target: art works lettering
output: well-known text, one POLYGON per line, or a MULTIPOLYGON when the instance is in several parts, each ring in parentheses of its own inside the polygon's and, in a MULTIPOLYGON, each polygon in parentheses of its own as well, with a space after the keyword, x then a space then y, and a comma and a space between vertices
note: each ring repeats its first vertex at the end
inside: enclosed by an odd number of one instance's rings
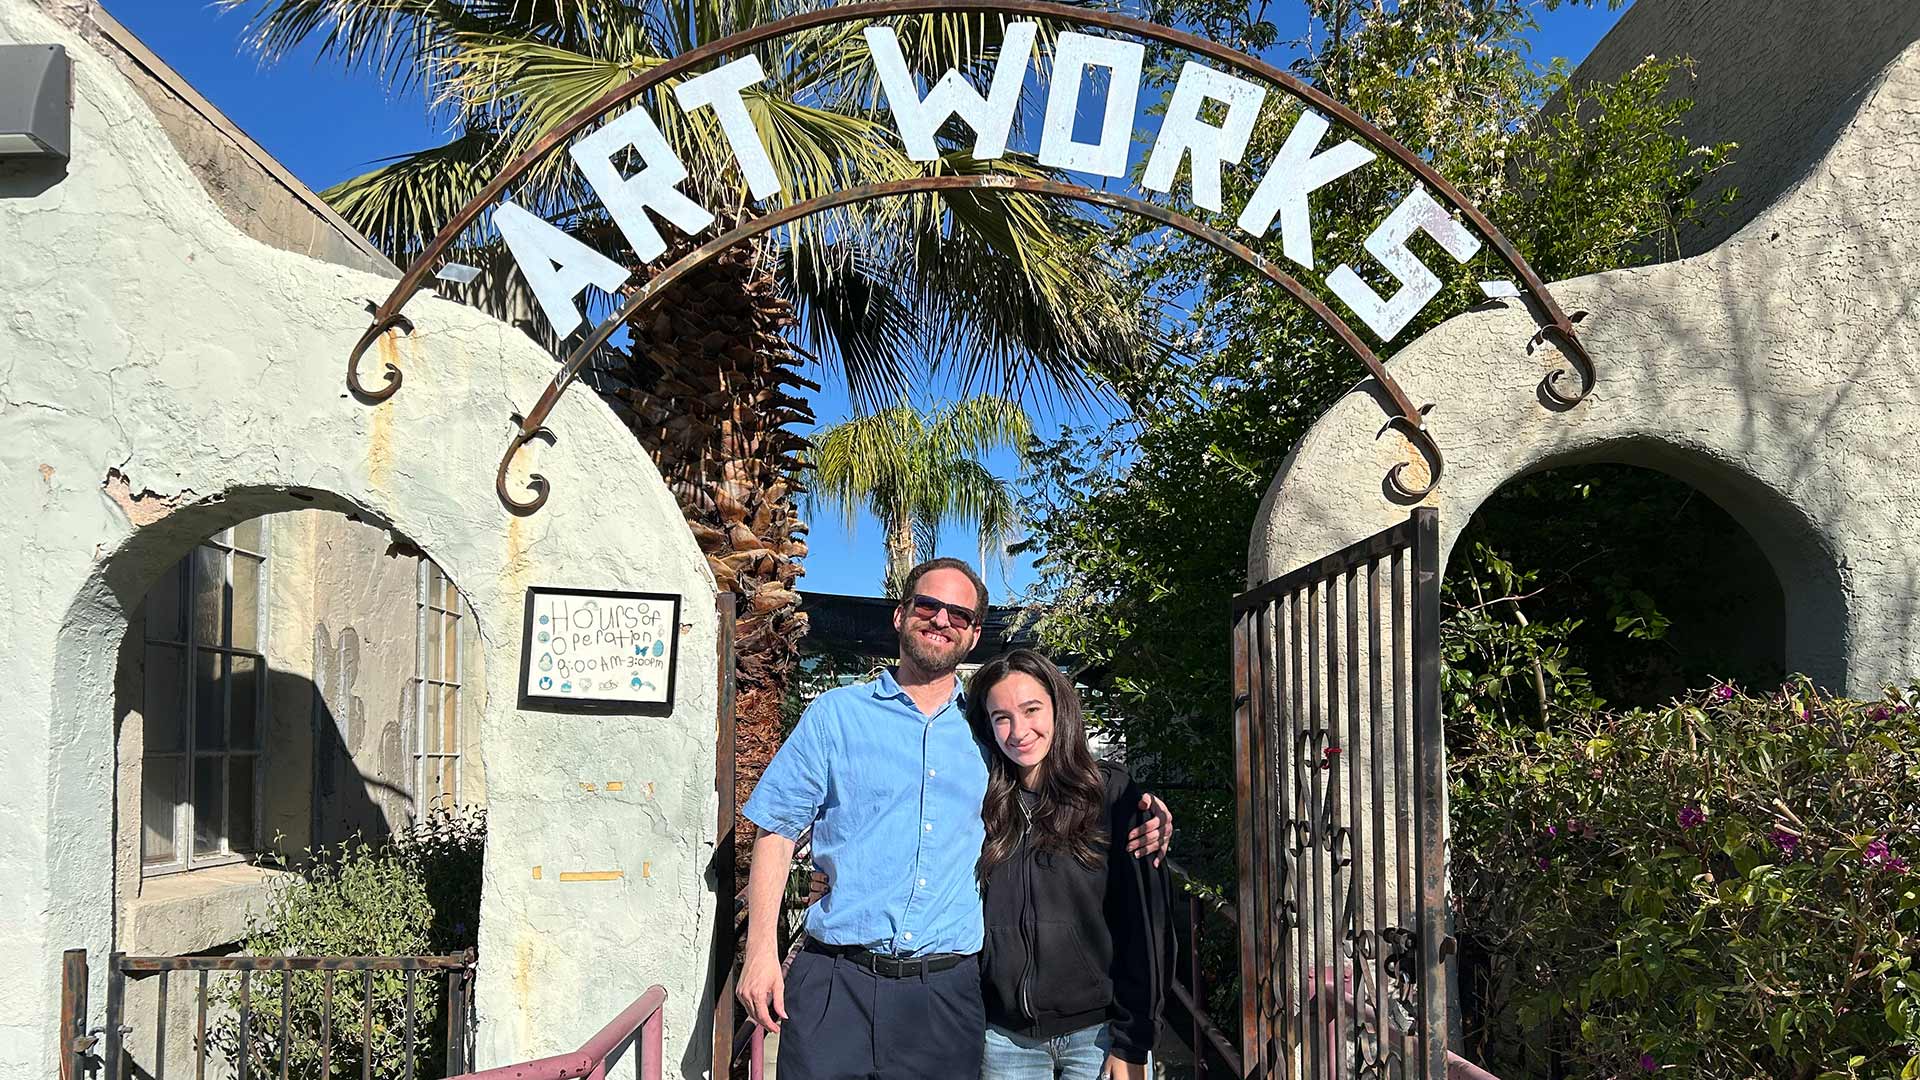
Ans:
MULTIPOLYGON (((1042 166, 1114 179, 1127 173, 1146 52, 1140 41, 1063 31, 1053 43, 1036 155, 1042 166), (1075 120, 1095 69, 1104 73, 1107 90, 1096 133, 1089 141, 1075 137, 1075 120)), ((1013 22, 1004 29, 1003 44, 984 92, 957 70, 948 70, 922 93, 892 28, 875 25, 862 30, 895 128, 912 159, 932 161, 940 155, 934 134, 955 117, 974 132, 973 157, 992 161, 1004 156, 1039 33, 1036 22, 1013 22)), ((690 174, 645 106, 637 104, 571 145, 567 152, 643 266, 669 250, 652 214, 692 237, 710 228, 716 216, 680 189, 690 174)), ((1242 162, 1269 87, 1192 61, 1184 63, 1145 161, 1142 187, 1170 195, 1185 165, 1192 205, 1223 214, 1223 171, 1242 162)), ((1383 297, 1349 264, 1336 265, 1326 277, 1327 288, 1382 341, 1393 339, 1441 292, 1442 281, 1406 246, 1415 233, 1425 232, 1453 259, 1466 263, 1483 242, 1417 182, 1363 243, 1366 251, 1398 285, 1383 297)), ((1280 150, 1233 219, 1234 228, 1255 239, 1279 229, 1283 257, 1305 269, 1317 270, 1310 201, 1315 192, 1376 159, 1375 150, 1351 138, 1329 144, 1330 121, 1311 107, 1301 110, 1280 150)), ((491 218, 555 331, 564 338, 584 322, 578 299, 589 285, 609 295, 629 281, 632 271, 508 199, 491 218)), ((680 83, 671 93, 676 106, 689 114, 711 109, 754 199, 784 195, 779 177, 748 113, 743 91, 766 80, 760 60, 749 54, 680 83)), ((1513 285, 1490 281, 1488 295, 1512 295, 1513 285)))

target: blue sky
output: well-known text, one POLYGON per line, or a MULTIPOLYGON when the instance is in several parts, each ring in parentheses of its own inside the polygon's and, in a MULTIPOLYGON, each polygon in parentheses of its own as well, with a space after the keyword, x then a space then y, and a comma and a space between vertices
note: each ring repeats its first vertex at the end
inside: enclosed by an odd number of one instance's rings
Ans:
MULTIPOLYGON (((260 61, 244 42, 245 11, 223 11, 200 0, 104 0, 104 7, 270 153, 316 192, 368 169, 383 159, 443 142, 418 91, 392 94, 365 73, 348 75, 306 50, 268 66, 260 61)), ((882 532, 864 512, 849 531, 836 511, 815 513, 804 589, 870 594, 879 592, 882 532)), ((1568 7, 1544 16, 1534 43, 1534 59, 1543 63, 1558 55, 1578 64, 1620 16, 1603 2, 1593 7, 1568 7)), ((843 390, 830 379, 818 379, 826 388, 813 404, 821 424, 845 419, 850 409, 843 390)), ((1004 575, 998 567, 986 568, 997 595, 1005 596, 1033 582, 1032 566, 1016 561, 1004 575)), ((1096 417, 1066 415, 1058 407, 1035 406, 1035 426, 1050 434, 1064 422, 1086 423, 1096 417)), ((956 530, 942 539, 948 553, 971 557, 977 547, 970 536, 956 530)), ((1003 477, 1018 471, 1009 454, 988 462, 1003 477)), ((1275 15, 1286 35, 1285 15, 1275 15)))

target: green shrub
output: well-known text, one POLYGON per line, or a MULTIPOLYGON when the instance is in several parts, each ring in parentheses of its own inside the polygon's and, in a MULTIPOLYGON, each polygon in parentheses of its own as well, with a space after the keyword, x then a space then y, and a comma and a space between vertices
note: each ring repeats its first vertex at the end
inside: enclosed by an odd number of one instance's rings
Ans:
MULTIPOLYGON (((240 953, 261 956, 396 956, 453 954, 475 947, 486 818, 482 809, 435 807, 413 827, 377 843, 355 840, 317 853, 299 877, 275 892, 262 915, 250 918, 240 953)), ((371 1075, 387 1080, 405 1075, 407 979, 401 971, 377 971, 368 976, 344 970, 334 975, 331 1051, 326 1075, 320 1068, 326 977, 320 972, 257 972, 251 977, 248 1055, 254 1075, 279 1076, 282 1064, 279 1035, 284 991, 288 1031, 287 1074, 309 1080, 361 1076, 361 1060, 371 1057, 371 1075)), ((443 1008, 447 979, 444 972, 422 972, 414 977, 416 1076, 429 1080, 444 1074, 446 1028, 443 1008)), ((225 1016, 208 1034, 209 1045, 237 1069, 241 1039, 238 978, 228 978, 219 995, 225 1016)))
POLYGON ((1910 864, 1920 863, 1920 716, 1912 693, 1870 703, 1829 697, 1801 681, 1764 696, 1721 686, 1657 710, 1574 714, 1541 730, 1487 716, 1453 729, 1453 870, 1470 1054, 1509 1080, 1536 1074, 1596 1080, 1650 1073, 1728 1079, 1920 1078, 1920 876, 1910 864))

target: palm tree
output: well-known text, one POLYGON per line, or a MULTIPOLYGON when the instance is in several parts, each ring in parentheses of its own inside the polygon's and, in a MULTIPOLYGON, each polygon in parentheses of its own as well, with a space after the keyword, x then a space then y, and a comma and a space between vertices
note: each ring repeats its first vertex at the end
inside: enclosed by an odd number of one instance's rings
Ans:
POLYGON ((883 525, 886 553, 885 590, 896 598, 914 561, 932 557, 940 528, 951 521, 976 524, 982 562, 1003 551, 1019 530, 1020 516, 1010 488, 977 460, 978 455, 1008 447, 1023 455, 1032 436, 1030 421, 1018 403, 1005 397, 983 395, 958 401, 927 415, 904 399, 884 410, 848 420, 818 433, 805 457, 815 470, 808 501, 810 511, 815 505, 838 506, 851 526, 856 510, 864 505, 883 525))
MULTIPOLYGON (((1094 254, 1100 230, 1040 197, 967 191, 862 204, 805 220, 709 266, 596 360, 592 379, 659 464, 722 587, 740 597, 736 644, 738 793, 742 801, 777 744, 782 703, 806 625, 794 587, 807 546, 793 499, 804 487, 797 426, 812 422, 799 348, 845 378, 853 400, 874 408, 906 391, 922 356, 1013 393, 1048 384, 1077 397, 1093 374, 1129 367, 1145 336, 1133 305, 1094 254)), ((794 0, 220 0, 229 7, 249 7, 252 42, 269 59, 310 40, 323 55, 399 88, 419 84, 450 123, 451 139, 342 183, 322 195, 397 261, 407 263, 467 199, 560 120, 649 68, 736 31, 800 10, 794 0)), ((891 131, 859 25, 841 24, 795 34, 757 50, 769 78, 748 92, 748 106, 784 188, 775 205, 862 183, 935 173, 1042 173, 1029 157, 981 163, 947 140, 936 162, 911 161, 891 131)), ((644 100, 690 168, 689 194, 720 215, 717 231, 747 215, 751 200, 711 109, 687 115, 668 97, 671 81, 644 100)), ((982 86, 1005 22, 996 15, 906 17, 893 21, 904 51, 933 73, 957 66, 982 86)), ((631 258, 611 222, 559 153, 518 183, 514 198, 616 258, 631 258)), ((507 319, 531 308, 509 275, 498 237, 482 224, 465 237, 453 257, 495 271, 462 296, 507 319)))

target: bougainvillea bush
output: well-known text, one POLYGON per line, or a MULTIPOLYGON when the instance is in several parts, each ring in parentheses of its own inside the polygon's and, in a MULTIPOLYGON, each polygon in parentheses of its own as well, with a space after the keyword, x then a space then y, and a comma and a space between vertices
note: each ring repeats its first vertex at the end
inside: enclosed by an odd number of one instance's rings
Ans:
POLYGON ((1469 1054, 1504 1077, 1619 1078, 1664 1075, 1732 1079, 1920 1078, 1920 716, 1914 691, 1868 702, 1831 697, 1800 681, 1769 693, 1719 685, 1661 709, 1573 714, 1546 725, 1488 722, 1450 731, 1457 929, 1469 1054))

